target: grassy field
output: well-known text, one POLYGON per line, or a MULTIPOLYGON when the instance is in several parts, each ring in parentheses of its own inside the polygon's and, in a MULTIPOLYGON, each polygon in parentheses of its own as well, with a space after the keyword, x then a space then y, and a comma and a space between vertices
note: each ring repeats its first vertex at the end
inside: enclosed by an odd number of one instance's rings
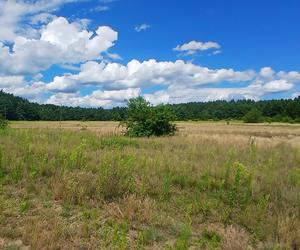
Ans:
POLYGON ((249 125, 238 123, 178 123, 179 131, 176 136, 157 138, 127 138, 120 135, 120 129, 115 122, 12 122, 9 130, 0 133, 0 249, 229 249, 300 249, 300 125, 268 124, 249 125))

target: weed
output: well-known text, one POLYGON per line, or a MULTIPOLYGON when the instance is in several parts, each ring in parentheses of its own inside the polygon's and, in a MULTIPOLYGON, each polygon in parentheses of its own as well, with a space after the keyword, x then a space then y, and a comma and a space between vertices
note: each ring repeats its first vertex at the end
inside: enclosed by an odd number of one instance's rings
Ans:
POLYGON ((191 229, 189 225, 182 224, 184 225, 180 225, 180 230, 175 243, 175 247, 173 247, 177 250, 183 250, 188 249, 189 245, 189 240, 191 236, 191 229))
POLYGON ((100 143, 100 148, 103 149, 107 148, 110 149, 122 149, 126 147, 131 147, 138 148, 139 146, 139 145, 135 139, 118 136, 113 136, 115 137, 105 137, 101 138, 100 143))
POLYGON ((225 190, 225 202, 229 203, 232 206, 238 205, 242 205, 246 204, 250 202, 252 197, 252 190, 251 183, 252 179, 251 175, 244 165, 240 163, 236 163, 231 167, 230 167, 226 173, 224 185, 225 190), (234 175, 234 179, 229 178, 234 175))
POLYGON ((145 246, 150 245, 154 243, 162 240, 163 239, 161 235, 159 234, 155 228, 149 227, 140 232, 138 236, 138 245, 143 246, 145 246))
POLYGON ((210 231, 206 229, 202 232, 201 238, 200 238, 198 243, 200 248, 203 249, 212 250, 217 249, 221 249, 222 243, 222 239, 220 235, 213 231, 210 231))
POLYGON ((131 193, 134 188, 134 184, 132 172, 132 168, 134 160, 134 157, 121 157, 118 162, 114 161, 113 163, 107 162, 103 162, 100 167, 99 176, 99 186, 100 192, 105 200, 111 201, 117 198, 123 197, 127 194, 131 193))
POLYGON ((22 201, 20 204, 20 208, 19 208, 21 213, 27 213, 31 207, 32 205, 30 201, 26 199, 27 200, 22 201))

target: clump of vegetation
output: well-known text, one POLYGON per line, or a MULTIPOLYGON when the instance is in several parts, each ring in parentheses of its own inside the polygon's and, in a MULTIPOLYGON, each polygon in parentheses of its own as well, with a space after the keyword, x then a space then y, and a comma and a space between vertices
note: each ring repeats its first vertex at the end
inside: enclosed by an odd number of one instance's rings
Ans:
POLYGON ((247 123, 256 123, 263 122, 263 118, 262 113, 258 110, 254 108, 254 109, 251 110, 247 113, 246 114, 243 119, 244 122, 247 123))
POLYGON ((3 130, 7 128, 8 126, 8 122, 3 116, 2 117, 0 113, 0 130, 3 130))
POLYGON ((139 97, 130 99, 128 102, 128 119, 120 124, 126 127, 125 135, 136 137, 150 136, 155 135, 153 136, 173 135, 176 131, 176 125, 171 122, 175 120, 175 116, 172 112, 170 108, 164 105, 153 106, 142 97, 139 97))
POLYGON ((222 239, 218 233, 211 231, 209 231, 206 229, 202 232, 202 236, 199 242, 200 244, 201 249, 220 249, 221 247, 222 239))

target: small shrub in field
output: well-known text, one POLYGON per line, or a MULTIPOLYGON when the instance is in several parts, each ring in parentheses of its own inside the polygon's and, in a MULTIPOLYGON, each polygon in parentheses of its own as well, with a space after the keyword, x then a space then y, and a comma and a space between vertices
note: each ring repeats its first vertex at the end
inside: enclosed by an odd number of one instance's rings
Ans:
POLYGON ((4 130, 6 127, 7 129, 8 123, 9 122, 0 115, 0 130, 4 130))
POLYGON ((171 122, 176 119, 171 110, 167 106, 163 105, 159 105, 155 107, 151 106, 143 97, 137 97, 129 100, 128 105, 128 119, 120 124, 126 127, 125 135, 132 136, 140 137, 145 136, 153 136, 173 135, 176 131, 176 126, 171 122))
POLYGON ((100 192, 105 201, 111 201, 115 199, 120 198, 132 192, 134 184, 132 169, 134 158, 132 157, 126 157, 122 159, 122 158, 117 159, 117 161, 113 163, 109 163, 105 162, 101 164, 99 175, 99 186, 100 192))
POLYGON ((192 235, 191 229, 189 225, 182 224, 184 225, 180 225, 180 226, 177 238, 175 244, 175 249, 181 250, 188 249, 189 247, 189 241, 192 235))
POLYGON ((209 231, 206 229, 202 232, 202 236, 199 242, 199 247, 201 247, 201 249, 220 249, 222 244, 222 240, 221 236, 217 233, 213 231, 209 231))
POLYGON ((247 204, 251 201, 252 197, 252 189, 251 184, 252 178, 251 174, 242 163, 236 162, 233 166, 228 169, 226 173, 224 185, 225 189, 225 202, 226 202, 232 206, 239 205, 243 205, 247 204))
POLYGON ((139 244, 142 246, 150 245, 154 243, 152 242, 157 242, 161 240, 162 240, 162 236, 158 234, 158 233, 155 229, 150 227, 145 229, 141 232, 140 233, 138 237, 139 244))

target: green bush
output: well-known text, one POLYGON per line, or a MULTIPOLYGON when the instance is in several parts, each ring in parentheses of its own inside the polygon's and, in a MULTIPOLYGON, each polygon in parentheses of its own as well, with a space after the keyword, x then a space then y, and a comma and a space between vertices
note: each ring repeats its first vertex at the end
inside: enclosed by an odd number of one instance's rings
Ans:
POLYGON ((7 129, 8 123, 9 122, 0 115, 0 130, 4 130, 6 127, 7 129))
POLYGON ((133 98, 128 101, 128 119, 120 124, 126 128, 125 135, 132 136, 140 137, 145 136, 153 136, 173 135, 176 131, 176 125, 171 122, 175 120, 175 116, 169 107, 164 105, 159 105, 155 107, 150 105, 143 97, 136 97, 138 98, 133 98))
POLYGON ((260 111, 256 109, 253 109, 251 110, 247 113, 246 114, 243 118, 243 121, 246 123, 258 123, 263 121, 263 117, 261 111, 260 111))
POLYGON ((287 116, 279 115, 277 115, 273 117, 272 120, 274 122, 278 122, 293 123, 298 121, 294 121, 291 117, 287 116))

